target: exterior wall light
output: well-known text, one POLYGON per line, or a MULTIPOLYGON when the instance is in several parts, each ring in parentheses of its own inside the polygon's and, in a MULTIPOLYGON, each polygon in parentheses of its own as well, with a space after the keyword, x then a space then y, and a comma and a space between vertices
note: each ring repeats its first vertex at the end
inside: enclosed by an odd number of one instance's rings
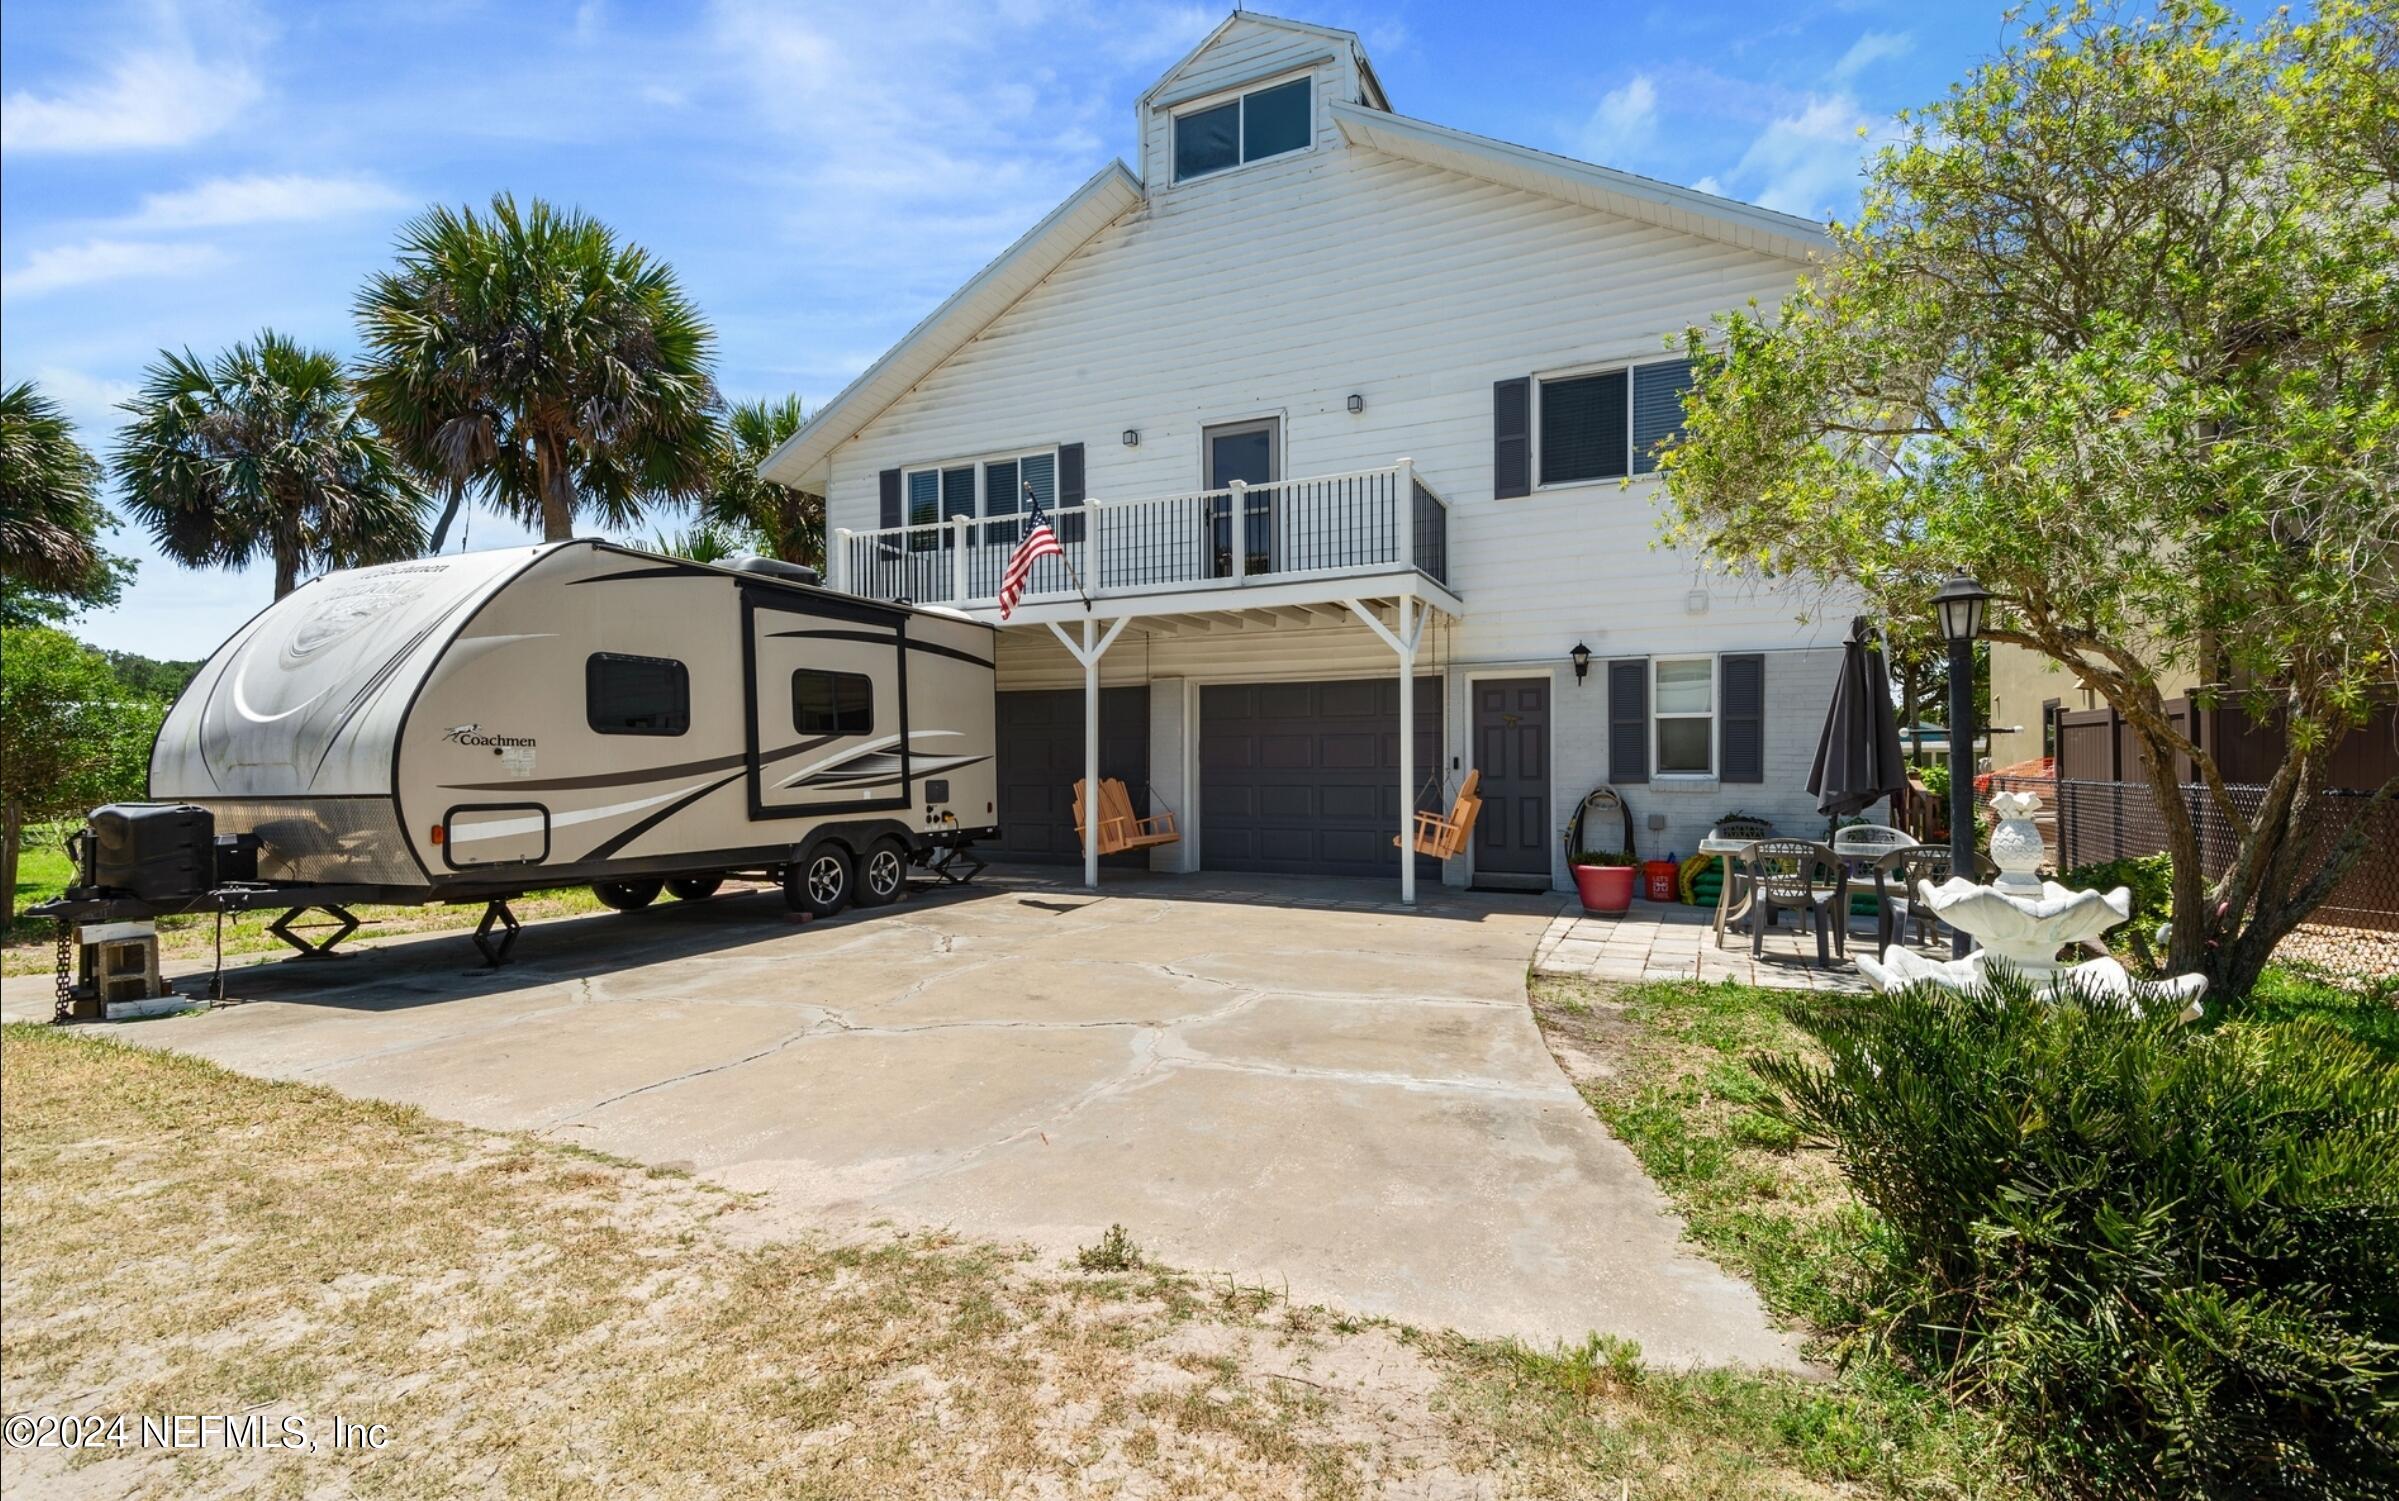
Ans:
POLYGON ((1362 413, 1364 406, 1363 396, 1358 393, 1351 393, 1346 400, 1346 408, 1349 413, 1354 415, 1362 413))
POLYGON ((1121 440, 1124 447, 1138 447, 1140 435, 1137 429, 1126 429, 1122 431, 1121 440))
POLYGON ((1578 685, 1586 679, 1589 671, 1592 655, 1591 649, 1585 644, 1579 642, 1569 653, 1578 685))

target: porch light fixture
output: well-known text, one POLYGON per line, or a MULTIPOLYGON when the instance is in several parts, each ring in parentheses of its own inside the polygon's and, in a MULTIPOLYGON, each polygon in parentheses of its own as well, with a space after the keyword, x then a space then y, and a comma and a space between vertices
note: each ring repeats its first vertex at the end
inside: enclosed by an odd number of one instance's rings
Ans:
POLYGON ((1139 432, 1135 429, 1124 429, 1120 439, 1124 447, 1138 447, 1139 439, 1139 432))
POLYGON ((1346 410, 1353 415, 1362 413, 1364 406, 1362 394, 1356 393, 1350 393, 1346 400, 1346 410))
MULTIPOLYGON (((1949 647, 1949 713, 1950 821, 1952 870, 1969 880, 1976 869, 1974 845, 1975 743, 1977 735, 1973 653, 1975 639, 1982 633, 1989 593, 1962 569, 1945 582, 1932 599, 1949 647)), ((1962 929, 1953 929, 1953 957, 1963 958, 1969 952, 1971 937, 1962 929)))
POLYGON ((1592 655, 1591 649, 1585 644, 1579 642, 1569 653, 1578 685, 1586 679, 1589 671, 1592 655))

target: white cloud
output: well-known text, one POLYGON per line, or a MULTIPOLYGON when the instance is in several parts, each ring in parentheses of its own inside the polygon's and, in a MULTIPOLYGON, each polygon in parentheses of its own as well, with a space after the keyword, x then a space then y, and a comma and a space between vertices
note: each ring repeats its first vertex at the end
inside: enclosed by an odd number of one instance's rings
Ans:
POLYGON ((1798 111, 1777 116, 1753 140, 1734 169, 1723 177, 1735 194, 1764 207, 1812 218, 1827 218, 1852 202, 1863 158, 1885 138, 1849 93, 1811 96, 1798 111))
POLYGON ((1906 55, 1913 47, 1913 38, 1907 34, 1869 31, 1860 36, 1834 66, 1831 76, 1836 80, 1845 82, 1861 71, 1879 62, 1906 55))
POLYGON ((1583 159, 1604 165, 1623 166, 1641 154, 1655 137, 1658 90, 1649 76, 1641 73, 1622 86, 1605 94, 1579 134, 1578 145, 1583 159))
POLYGON ((323 220, 394 210, 406 206, 410 200, 385 183, 365 176, 317 177, 299 174, 251 175, 208 179, 184 190, 146 195, 139 210, 126 221, 129 227, 146 229, 208 227, 323 220))
POLYGON ((49 247, 32 253, 17 269, 0 276, 0 291, 13 298, 38 296, 72 287, 111 281, 164 279, 198 274, 222 263, 223 255, 212 245, 193 243, 93 239, 79 243, 49 247))
POLYGON ((58 403, 75 427, 77 440, 97 453, 105 449, 109 436, 128 419, 117 407, 137 392, 134 382, 107 379, 59 365, 41 365, 34 370, 32 380, 42 393, 58 403))
POLYGON ((229 126, 262 95, 259 80, 247 64, 231 58, 202 58, 184 38, 170 37, 159 45, 129 52, 111 63, 98 77, 46 94, 23 89, 9 94, 0 109, 0 146, 11 152, 96 152, 180 146, 213 135, 229 126))

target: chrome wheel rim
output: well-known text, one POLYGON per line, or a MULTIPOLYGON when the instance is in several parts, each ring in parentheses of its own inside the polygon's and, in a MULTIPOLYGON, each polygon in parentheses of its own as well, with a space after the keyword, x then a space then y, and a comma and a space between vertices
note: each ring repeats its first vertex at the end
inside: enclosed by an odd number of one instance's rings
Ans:
POLYGON ((878 897, 888 895, 897 890, 903 877, 900 860, 894 851, 880 850, 870 857, 867 876, 869 884, 878 897))
POLYGON ((829 855, 819 857, 810 866, 807 877, 806 886, 809 897, 818 904, 829 905, 838 900, 843 888, 843 875, 840 860, 829 855))

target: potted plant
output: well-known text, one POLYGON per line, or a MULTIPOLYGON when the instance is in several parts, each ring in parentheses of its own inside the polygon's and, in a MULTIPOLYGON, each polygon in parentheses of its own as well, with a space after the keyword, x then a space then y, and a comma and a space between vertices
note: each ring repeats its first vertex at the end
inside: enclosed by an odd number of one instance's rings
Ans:
POLYGON ((1582 904, 1588 912, 1619 913, 1629 910, 1634 892, 1636 856, 1630 851, 1579 851, 1572 858, 1571 865, 1582 904))

